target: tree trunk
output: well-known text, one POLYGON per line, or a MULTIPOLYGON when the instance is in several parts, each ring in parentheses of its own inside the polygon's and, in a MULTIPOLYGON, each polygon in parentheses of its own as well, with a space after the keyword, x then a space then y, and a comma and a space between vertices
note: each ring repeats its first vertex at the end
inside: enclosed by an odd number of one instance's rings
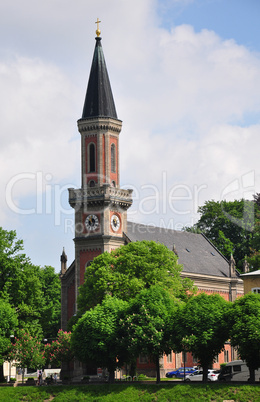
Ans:
POLYGON ((250 375, 249 382, 251 383, 255 383, 255 370, 249 367, 249 371, 250 375))
POLYGON ((114 369, 112 368, 113 369, 109 369, 109 381, 108 379, 109 383, 114 383, 115 376, 114 375, 114 369))
POLYGON ((0 381, 1 383, 4 379, 4 378, 3 363, 2 365, 1 363, 0 368, 0 381))
POLYGON ((156 383, 159 384, 160 382, 160 368, 159 357, 156 357, 156 383))
POLYGON ((208 364, 204 365, 203 366, 203 382, 207 382, 208 380, 208 364))
POLYGON ((129 375, 133 378, 135 376, 136 372, 136 362, 131 362, 130 365, 129 375))

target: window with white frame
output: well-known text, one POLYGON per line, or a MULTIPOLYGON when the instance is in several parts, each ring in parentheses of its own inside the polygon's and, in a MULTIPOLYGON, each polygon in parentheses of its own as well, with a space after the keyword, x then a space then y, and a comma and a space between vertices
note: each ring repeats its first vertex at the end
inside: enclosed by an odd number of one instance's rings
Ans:
POLYGON ((167 355, 167 363, 172 363, 172 353, 171 353, 167 355))
POLYGON ((228 350, 224 350, 224 362, 227 363, 229 362, 229 351, 228 350))

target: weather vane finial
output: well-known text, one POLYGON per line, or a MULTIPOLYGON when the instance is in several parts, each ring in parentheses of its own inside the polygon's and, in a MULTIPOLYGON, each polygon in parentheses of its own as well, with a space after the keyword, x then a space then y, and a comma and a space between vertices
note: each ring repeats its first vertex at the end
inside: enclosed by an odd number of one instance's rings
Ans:
POLYGON ((95 23, 97 24, 97 28, 96 33, 97 37, 99 37, 101 33, 100 29, 99 28, 99 23, 101 22, 98 17, 97 20, 95 23))

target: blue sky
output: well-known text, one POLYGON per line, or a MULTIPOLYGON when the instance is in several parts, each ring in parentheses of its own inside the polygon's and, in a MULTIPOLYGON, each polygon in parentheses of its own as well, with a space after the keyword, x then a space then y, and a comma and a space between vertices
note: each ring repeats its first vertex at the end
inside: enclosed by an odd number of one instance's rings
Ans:
POLYGON ((60 268, 59 258, 64 245, 70 264, 74 259, 73 226, 74 215, 67 201, 67 187, 80 187, 80 136, 77 130, 77 121, 81 115, 95 43, 95 20, 99 17, 103 47, 119 119, 123 120, 123 127, 120 137, 121 186, 134 189, 134 204, 129 213, 129 220, 179 229, 184 225, 193 225, 198 218, 197 208, 207 200, 250 198, 254 192, 260 192, 259 160, 260 60, 260 4, 258 0, 135 0, 131 2, 116 0, 93 2, 89 0, 47 0, 39 4, 32 0, 10 1, 0 3, 0 107, 1 135, 0 220, 3 229, 16 229, 18 237, 24 239, 25 251, 35 265, 53 265, 58 272, 60 268))
POLYGON ((165 2, 166 8, 159 6, 158 9, 162 19, 162 25, 170 29, 174 20, 174 25, 184 24, 183 23, 192 25, 196 32, 206 28, 215 32, 224 39, 234 38, 237 42, 257 51, 260 51, 260 45, 258 39, 260 30, 259 26, 260 4, 258 0, 224 0, 172 1, 170 0, 165 2))

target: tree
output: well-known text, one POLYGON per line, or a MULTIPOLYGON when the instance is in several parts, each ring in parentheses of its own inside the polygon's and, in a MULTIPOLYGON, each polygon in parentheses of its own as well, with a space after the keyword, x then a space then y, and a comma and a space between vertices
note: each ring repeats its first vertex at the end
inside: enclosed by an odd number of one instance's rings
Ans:
POLYGON ((260 366, 260 295, 251 293, 249 293, 234 302, 229 317, 229 321, 231 328, 231 344, 236 347, 241 358, 246 361, 250 374, 250 382, 255 382, 255 372, 260 366))
POLYGON ((226 201, 206 201, 204 206, 199 207, 198 211, 201 215, 201 216, 197 223, 191 228, 185 228, 189 231, 194 230, 194 231, 199 230, 211 241, 228 260, 230 257, 231 253, 233 253, 238 268, 242 269, 244 258, 245 256, 250 254, 251 243, 258 209, 257 204, 253 201, 242 200, 226 201))
POLYGON ((113 382, 115 369, 122 366, 126 358, 125 351, 122 350, 118 333, 120 328, 119 321, 121 316, 125 311, 128 305, 127 302, 108 295, 105 298, 101 304, 88 311, 79 319, 78 323, 74 326, 72 334, 72 346, 76 357, 81 361, 85 363, 89 363, 98 367, 108 368, 109 373, 109 382, 113 382))
POLYGON ((81 313, 101 302, 107 294, 118 297, 123 300, 129 300, 133 298, 142 290, 156 284, 163 287, 177 297, 186 298, 187 294, 194 292, 192 280, 182 279, 180 275, 182 268, 177 262, 177 256, 164 245, 153 241, 143 241, 130 243, 115 250, 110 253, 104 253, 94 259, 91 265, 86 268, 85 279, 84 283, 79 289, 78 306, 81 313))
POLYGON ((47 364, 51 364, 53 368, 54 367, 59 367, 61 364, 66 365, 66 369, 70 377, 70 364, 74 357, 74 354, 71 343, 71 332, 64 331, 60 329, 57 335, 57 339, 52 341, 51 343, 47 343, 44 347, 44 356, 47 364))
POLYGON ((135 361, 140 353, 149 356, 150 360, 156 364, 157 380, 158 384, 160 381, 160 371, 159 360, 164 353, 169 354, 172 349, 170 341, 171 339, 171 319, 174 313, 177 309, 175 300, 169 293, 169 292, 158 286, 152 286, 148 289, 142 290, 131 302, 126 317, 122 317, 119 322, 120 331, 121 337, 120 337, 123 347, 127 351, 131 361, 135 361))
POLYGON ((249 262, 250 270, 253 270, 252 271, 260 269, 260 195, 259 193, 255 195, 254 196, 254 201, 257 208, 256 219, 254 228, 253 233, 252 241, 251 242, 250 255, 246 257, 248 264, 249 262))
POLYGON ((0 226, 0 295, 7 297, 10 304, 15 308, 18 315, 19 323, 19 327, 27 330, 32 335, 39 337, 56 337, 57 331, 60 326, 60 282, 58 274, 55 273, 53 267, 45 267, 43 268, 33 265, 23 252, 23 241, 16 239, 16 231, 5 231, 0 226))
POLYGON ((4 376, 3 375, 3 364, 7 354, 8 350, 11 345, 10 336, 13 335, 15 330, 18 325, 17 315, 14 308, 13 309, 6 299, 0 299, 0 380, 3 380, 4 376))
MULTIPOLYGON (((54 268, 50 266, 46 266, 42 268, 39 268, 38 274, 41 285, 41 289, 43 293, 43 296, 40 314, 40 324, 42 328, 43 332, 45 338, 56 338, 58 331, 60 327, 61 307, 61 285, 59 275, 55 273, 54 268)), ((58 339, 60 339, 60 332, 58 335, 58 339)))
POLYGON ((19 336, 15 338, 15 343, 10 346, 8 354, 9 356, 9 360, 14 360, 17 367, 22 369, 22 383, 24 379, 24 370, 26 367, 36 369, 42 368, 45 364, 45 358, 43 352, 43 344, 38 340, 27 332, 22 329, 19 332, 19 336))
POLYGON ((16 294, 16 289, 14 281, 19 275, 22 266, 27 263, 27 259, 24 254, 21 254, 23 248, 23 244, 21 240, 16 240, 16 231, 6 231, 0 227, 0 290, 1 294, 8 293, 11 304, 16 294))
POLYGON ((223 349, 225 341, 229 338, 229 327, 224 318, 227 313, 229 303, 223 299, 220 295, 216 294, 209 295, 201 293, 191 298, 183 305, 179 306, 179 312, 173 317, 172 324, 172 330, 175 335, 175 348, 178 351, 186 351, 190 352, 197 357, 203 369, 203 381, 207 381, 207 377, 208 369, 213 362, 214 358, 223 349))

